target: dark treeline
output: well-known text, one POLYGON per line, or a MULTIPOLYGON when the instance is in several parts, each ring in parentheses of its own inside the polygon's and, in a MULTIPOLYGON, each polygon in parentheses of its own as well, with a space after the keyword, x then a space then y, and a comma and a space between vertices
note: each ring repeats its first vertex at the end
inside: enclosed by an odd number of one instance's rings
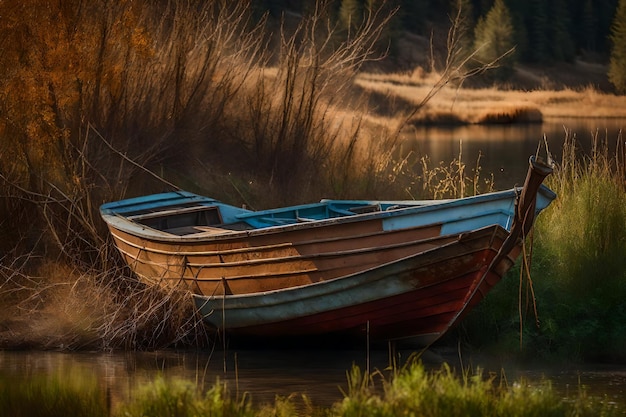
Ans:
MULTIPOLYGON (((510 12, 514 31, 513 36, 516 49, 515 58, 518 62, 547 64, 557 62, 571 62, 577 57, 607 62, 611 47, 610 33, 618 2, 613 0, 503 0, 510 12)), ((419 35, 430 36, 433 26, 449 24, 449 16, 453 16, 457 8, 461 5, 464 17, 469 24, 468 37, 472 37, 476 26, 480 19, 485 17, 494 6, 495 0, 389 0, 384 3, 389 9, 398 8, 393 24, 390 36, 406 31, 419 35)), ((351 15, 352 24, 365 14, 368 9, 379 7, 383 0, 333 0, 338 22, 345 24, 346 15, 351 15)), ((314 6, 316 0, 265 0, 255 3, 259 11, 266 10, 274 17, 279 17, 283 11, 298 12, 306 12, 314 6)))

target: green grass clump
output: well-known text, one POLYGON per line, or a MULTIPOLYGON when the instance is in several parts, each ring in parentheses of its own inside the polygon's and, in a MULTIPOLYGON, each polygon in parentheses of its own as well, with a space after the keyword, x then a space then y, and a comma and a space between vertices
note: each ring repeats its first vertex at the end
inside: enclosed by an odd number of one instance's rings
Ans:
POLYGON ((548 382, 533 386, 523 381, 517 382, 510 386, 504 381, 498 381, 494 375, 485 377, 480 370, 473 374, 465 372, 460 376, 447 365, 436 371, 427 371, 420 362, 410 362, 403 370, 388 379, 382 378, 381 388, 376 389, 373 384, 366 382, 367 375, 362 375, 356 368, 351 374, 348 395, 333 407, 331 415, 344 417, 363 416, 428 416, 432 417, 477 416, 543 416, 609 416, 616 412, 614 408, 592 401, 581 394, 570 402, 564 402, 553 390, 548 382))
POLYGON ((626 320, 626 309, 622 306, 626 292, 626 183, 623 174, 623 149, 619 147, 612 158, 605 149, 600 152, 595 151, 590 157, 575 159, 575 147, 572 141, 565 145, 564 159, 560 170, 550 185, 560 194, 555 206, 539 219, 538 228, 541 233, 537 248, 545 260, 542 265, 545 269, 536 273, 542 277, 539 297, 545 294, 546 299, 559 301, 547 304, 538 298, 550 325, 538 328, 538 335, 568 356, 578 359, 603 359, 610 360, 623 358, 626 341, 626 330, 623 325, 626 320))
POLYGON ((535 229, 531 274, 532 283, 520 275, 519 269, 514 269, 505 281, 492 292, 465 324, 468 336, 473 344, 489 345, 498 350, 512 353, 521 351, 523 356, 577 360, 593 360, 612 361, 624 359, 626 344, 626 311, 623 301, 626 296, 626 178, 624 164, 626 154, 620 136, 615 152, 609 152, 608 146, 595 143, 591 155, 580 155, 573 138, 566 138, 562 160, 554 175, 547 180, 547 185, 557 193, 557 200, 538 218, 535 229), (533 296, 536 301, 537 317, 534 317, 533 296))
POLYGON ((140 388, 134 395, 132 401, 122 405, 118 411, 118 415, 126 417, 167 417, 208 416, 222 417, 233 416, 255 416, 251 403, 246 395, 238 401, 232 399, 225 384, 218 382, 203 395, 191 381, 179 379, 167 380, 161 376, 154 381, 140 388))

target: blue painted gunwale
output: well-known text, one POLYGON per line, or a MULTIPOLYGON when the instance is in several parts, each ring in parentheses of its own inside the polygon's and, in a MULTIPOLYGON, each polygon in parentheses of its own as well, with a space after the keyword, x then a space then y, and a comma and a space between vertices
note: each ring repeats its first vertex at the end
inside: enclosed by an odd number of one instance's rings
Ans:
MULTIPOLYGON (((168 192, 127 199, 102 205, 100 210, 105 221, 115 228, 143 238, 175 242, 186 241, 230 239, 242 234, 246 236, 269 233, 279 233, 289 230, 319 227, 339 222, 346 223, 375 219, 382 219, 384 231, 438 224, 442 225, 441 235, 460 233, 495 224, 509 231, 515 211, 515 202, 521 188, 516 188, 453 200, 393 201, 363 200, 324 200, 314 203, 257 211, 252 211, 226 204, 214 199, 183 191, 168 192), (133 218, 148 213, 168 210, 175 211, 177 207, 192 205, 219 208, 223 222, 215 228, 226 227, 230 224, 244 222, 249 226, 248 230, 236 231, 224 229, 224 233, 207 235, 203 234, 175 235, 146 226, 133 220, 133 218), (380 205, 380 211, 358 214, 350 213, 349 208, 380 205)), ((536 214, 547 207, 557 195, 542 184, 537 195, 536 214)))

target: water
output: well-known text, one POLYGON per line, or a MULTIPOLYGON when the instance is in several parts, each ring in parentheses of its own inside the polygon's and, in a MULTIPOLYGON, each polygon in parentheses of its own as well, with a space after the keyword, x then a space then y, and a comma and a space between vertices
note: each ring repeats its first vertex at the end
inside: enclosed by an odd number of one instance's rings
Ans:
MULTIPOLYGON (((183 352, 173 351, 107 353, 95 352, 70 353, 33 351, 19 352, 0 351, 0 372, 16 379, 27 379, 37 375, 67 378, 95 377, 103 390, 116 402, 130 400, 134 388, 154 380, 159 376, 182 378, 192 381, 207 389, 219 381, 226 382, 232 394, 240 398, 245 393, 249 393, 256 404, 273 403, 276 395, 287 396, 293 393, 306 394, 317 405, 328 406, 342 398, 341 389, 346 390, 346 373, 354 363, 365 370, 367 363, 366 351, 294 350, 242 350, 225 352, 187 351, 183 352)), ((371 359, 372 364, 387 366, 383 359, 386 354, 380 353, 371 359)))
MULTIPOLYGON (((273 403, 276 395, 305 394, 311 399, 314 405, 327 407, 342 399, 347 387, 346 373, 354 363, 364 370, 369 365, 370 369, 383 370, 389 363, 389 355, 385 349, 370 351, 368 362, 367 350, 253 350, 231 351, 225 353, 160 351, 147 353, 92 353, 28 352, 0 352, 0 371, 15 378, 29 378, 35 375, 78 378, 88 375, 96 378, 100 387, 108 393, 113 403, 130 401, 134 388, 154 380, 157 376, 185 378, 207 389, 218 380, 227 383, 231 393, 239 398, 246 392, 256 404, 273 403)), ((626 365, 583 365, 572 368, 526 368, 499 362, 493 358, 472 359, 466 356, 461 364, 457 353, 433 350, 422 356, 426 368, 439 369, 444 361, 457 369, 471 367, 485 369, 484 374, 505 375, 510 384, 522 380, 533 385, 549 379, 555 391, 565 398, 576 398, 582 388, 589 396, 615 404, 626 411, 626 365)), ((401 351, 398 357, 401 364, 412 351, 401 351)))
MULTIPOLYGON (((402 145, 404 151, 412 150, 418 155, 428 155, 432 162, 451 161, 462 153, 462 160, 469 170, 475 167, 479 154, 483 178, 487 178, 490 174, 494 175, 496 189, 500 190, 523 184, 528 166, 528 157, 536 153, 538 145, 546 139, 551 153, 559 163, 567 129, 570 137, 575 136, 582 149, 590 151, 594 138, 607 141, 610 149, 614 150, 620 137, 620 133, 626 126, 626 120, 621 118, 593 119, 560 118, 547 120, 542 124, 498 125, 483 126, 477 125, 446 127, 420 127, 405 135, 405 140, 402 145)), ((623 143, 626 136, 621 139, 623 143)))

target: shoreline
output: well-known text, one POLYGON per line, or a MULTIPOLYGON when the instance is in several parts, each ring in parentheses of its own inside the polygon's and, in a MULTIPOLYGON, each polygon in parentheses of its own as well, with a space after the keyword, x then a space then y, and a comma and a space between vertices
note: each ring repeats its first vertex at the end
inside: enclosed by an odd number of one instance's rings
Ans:
MULTIPOLYGON (((559 90, 534 90, 506 89, 494 87, 488 88, 473 88, 444 86, 409 120, 409 124, 441 126, 452 125, 482 125, 520 123, 540 123, 547 119, 565 118, 572 119, 626 119, 626 97, 600 91, 590 86, 582 88, 567 88, 559 90)), ((413 110, 432 90, 437 75, 367 74, 359 74, 355 82, 356 87, 371 96, 368 103, 372 113, 377 117, 395 119, 413 110)))

